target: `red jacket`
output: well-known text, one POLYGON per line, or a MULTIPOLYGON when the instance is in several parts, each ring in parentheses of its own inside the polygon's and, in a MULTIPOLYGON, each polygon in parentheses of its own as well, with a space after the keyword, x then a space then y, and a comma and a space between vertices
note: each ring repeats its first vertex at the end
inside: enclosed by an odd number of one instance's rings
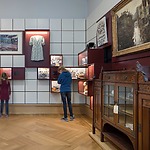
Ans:
POLYGON ((0 87, 0 99, 3 100, 9 100, 9 95, 10 97, 11 91, 10 82, 7 80, 1 80, 0 87))

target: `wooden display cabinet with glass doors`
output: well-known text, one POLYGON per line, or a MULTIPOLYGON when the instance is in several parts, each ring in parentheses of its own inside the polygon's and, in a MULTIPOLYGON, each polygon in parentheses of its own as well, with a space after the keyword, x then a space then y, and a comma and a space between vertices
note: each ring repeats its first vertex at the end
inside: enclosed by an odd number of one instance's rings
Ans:
POLYGON ((108 138, 111 141, 121 149, 123 150, 126 149, 137 149, 137 72, 135 71, 113 71, 111 72, 103 72, 103 76, 102 80, 103 84, 103 88, 102 93, 103 93, 102 102, 102 128, 101 141, 104 141, 104 137, 108 138))

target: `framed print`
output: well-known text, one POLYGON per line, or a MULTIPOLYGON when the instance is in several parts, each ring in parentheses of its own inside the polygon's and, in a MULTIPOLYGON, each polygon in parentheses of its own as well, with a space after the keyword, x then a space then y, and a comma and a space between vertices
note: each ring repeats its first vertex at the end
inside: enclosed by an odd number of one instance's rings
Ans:
POLYGON ((108 42, 107 33, 106 18, 107 17, 104 17, 101 19, 100 20, 98 23, 97 27, 96 38, 97 46, 99 47, 107 43, 108 42))
POLYGON ((22 54, 22 44, 23 38, 22 40, 23 35, 22 32, 14 32, 9 31, 5 32, 0 32, 0 54, 22 54))
POLYGON ((49 68, 38 68, 38 79, 49 79, 49 68))
POLYGON ((51 66, 56 66, 57 67, 62 65, 63 63, 63 56, 61 55, 50 55, 50 62, 51 66))
POLYGON ((118 56, 127 54, 131 53, 136 52, 150 48, 150 21, 149 17, 150 13, 150 6, 147 1, 148 0, 122 0, 121 2, 112 9, 112 18, 113 46, 113 56, 118 56))

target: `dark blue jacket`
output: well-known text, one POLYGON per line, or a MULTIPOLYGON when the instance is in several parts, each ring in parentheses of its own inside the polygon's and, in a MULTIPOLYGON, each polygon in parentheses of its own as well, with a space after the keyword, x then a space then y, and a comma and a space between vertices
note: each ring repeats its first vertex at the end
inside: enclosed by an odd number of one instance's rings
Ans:
POLYGON ((68 71, 64 71, 59 75, 58 79, 57 83, 58 81, 58 84, 61 84, 60 88, 60 92, 71 92, 71 84, 72 80, 71 73, 68 71))

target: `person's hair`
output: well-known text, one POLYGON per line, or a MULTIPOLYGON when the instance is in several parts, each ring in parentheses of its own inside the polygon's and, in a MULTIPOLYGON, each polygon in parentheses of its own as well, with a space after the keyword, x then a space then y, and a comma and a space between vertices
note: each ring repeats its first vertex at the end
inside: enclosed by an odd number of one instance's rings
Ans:
POLYGON ((3 78, 7 80, 8 80, 8 77, 6 73, 4 71, 1 76, 1 78, 3 78))
POLYGON ((58 73, 60 71, 65 72, 63 71, 68 71, 64 66, 60 66, 58 69, 58 73))

